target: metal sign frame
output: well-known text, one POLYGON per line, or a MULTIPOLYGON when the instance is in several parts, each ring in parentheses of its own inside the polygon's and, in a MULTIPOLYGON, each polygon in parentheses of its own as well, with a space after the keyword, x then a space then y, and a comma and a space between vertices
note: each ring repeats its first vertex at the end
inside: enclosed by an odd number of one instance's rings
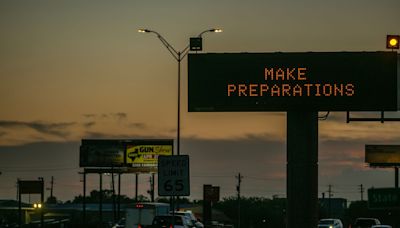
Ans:
POLYGON ((393 52, 308 52, 304 53, 212 53, 188 54, 188 111, 193 112, 223 112, 276 111, 398 111, 398 105, 397 54, 393 52))
POLYGON ((173 156, 159 156, 158 165, 158 196, 190 196, 190 181, 189 155, 175 155, 173 156))

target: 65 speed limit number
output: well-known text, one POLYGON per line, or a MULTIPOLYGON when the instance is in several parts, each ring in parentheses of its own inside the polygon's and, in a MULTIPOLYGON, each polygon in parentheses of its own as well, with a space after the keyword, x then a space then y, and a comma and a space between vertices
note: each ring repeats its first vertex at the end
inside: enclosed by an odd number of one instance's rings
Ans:
POLYGON ((178 156, 159 156, 158 161, 158 194, 161 196, 189 196, 190 194, 189 166, 189 155, 180 155, 178 156))

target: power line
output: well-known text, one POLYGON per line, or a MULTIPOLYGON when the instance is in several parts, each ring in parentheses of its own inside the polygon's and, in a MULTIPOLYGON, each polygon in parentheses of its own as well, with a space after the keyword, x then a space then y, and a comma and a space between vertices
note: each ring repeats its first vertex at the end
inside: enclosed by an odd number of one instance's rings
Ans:
POLYGON ((365 190, 362 183, 361 185, 360 183, 359 188, 361 196, 361 201, 363 201, 363 194, 365 190))

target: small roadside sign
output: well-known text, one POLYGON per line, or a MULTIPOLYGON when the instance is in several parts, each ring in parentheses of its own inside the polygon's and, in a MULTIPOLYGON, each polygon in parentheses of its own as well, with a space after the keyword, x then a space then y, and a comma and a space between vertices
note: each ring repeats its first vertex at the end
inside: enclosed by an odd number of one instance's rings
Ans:
POLYGON ((219 201, 220 195, 220 187, 218 186, 207 185, 203 185, 203 200, 205 201, 209 201, 215 203, 217 203, 219 201))
POLYGON ((374 209, 389 209, 399 208, 400 206, 400 189, 394 188, 370 188, 372 189, 368 189, 368 196, 369 208, 374 209))
POLYGON ((189 159, 189 155, 177 155, 175 156, 158 156, 158 192, 159 196, 190 196, 189 159))

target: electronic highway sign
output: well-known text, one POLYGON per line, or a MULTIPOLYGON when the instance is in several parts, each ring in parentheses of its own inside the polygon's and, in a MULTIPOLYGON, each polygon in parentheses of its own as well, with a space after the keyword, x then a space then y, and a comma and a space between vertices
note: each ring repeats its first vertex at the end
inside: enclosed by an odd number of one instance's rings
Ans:
POLYGON ((189 54, 188 59, 188 110, 192 112, 247 111, 352 111, 398 111, 397 72, 397 54, 393 52, 307 52, 305 53, 211 53, 189 54))

